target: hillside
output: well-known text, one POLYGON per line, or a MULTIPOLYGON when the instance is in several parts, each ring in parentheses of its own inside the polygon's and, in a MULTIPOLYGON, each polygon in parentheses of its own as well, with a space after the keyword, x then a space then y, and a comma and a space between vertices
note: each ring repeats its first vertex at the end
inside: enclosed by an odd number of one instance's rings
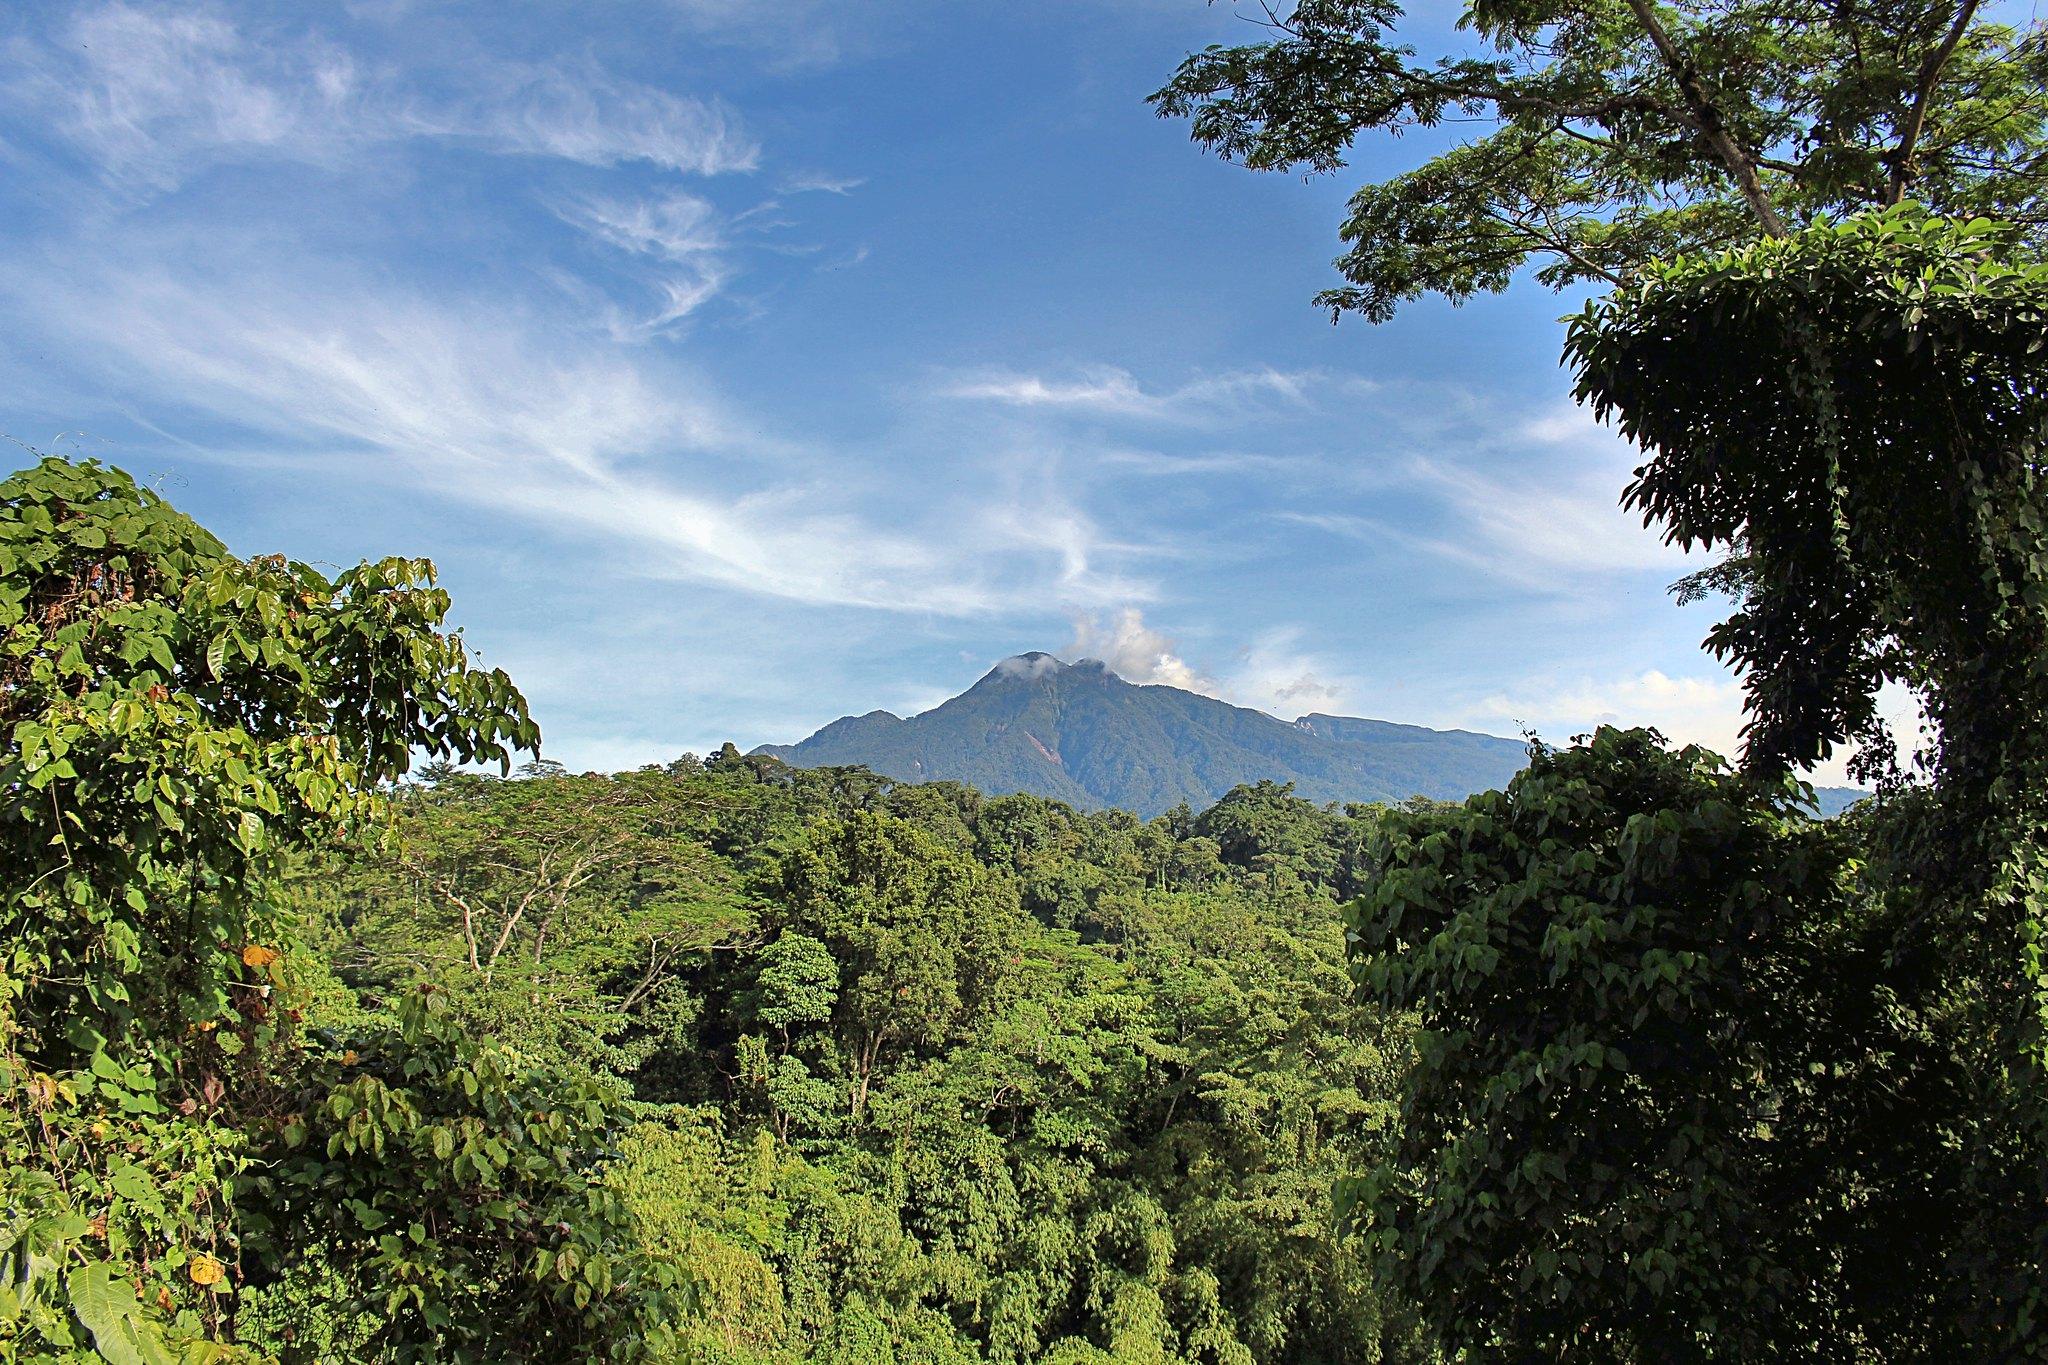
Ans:
POLYGON ((1314 713, 1290 721, 1170 686, 1131 684, 1094 659, 1068 664, 1044 653, 1029 653, 1002 661, 966 692, 921 715, 903 719, 883 710, 841 718, 798 744, 755 749, 804 767, 858 765, 906 781, 958 780, 990 793, 1027 792, 1063 800, 1083 809, 1119 807, 1150 817, 1183 802, 1200 809, 1238 784, 1266 779, 1294 784, 1299 795, 1314 801, 1398 801, 1417 794, 1450 800, 1503 784, 1527 759, 1523 742, 1493 736, 1314 713))

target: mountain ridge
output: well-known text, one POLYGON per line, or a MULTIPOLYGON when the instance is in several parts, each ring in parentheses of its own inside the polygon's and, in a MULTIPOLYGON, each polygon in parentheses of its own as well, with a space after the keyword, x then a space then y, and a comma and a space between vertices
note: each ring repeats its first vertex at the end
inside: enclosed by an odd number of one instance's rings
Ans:
POLYGON ((1526 744, 1496 736, 1313 712, 1292 720, 1166 685, 1130 683, 1097 659, 1067 662, 1037 650, 1002 660, 963 693, 907 719, 882 709, 839 718, 795 745, 761 745, 754 750, 804 767, 860 765, 902 781, 957 780, 993 794, 1022 791, 1064 800, 1086 810, 1121 806, 1148 818, 1181 803, 1204 808, 1239 783, 1266 780, 1294 783, 1298 795, 1317 801, 1399 801, 1415 794, 1453 800, 1503 783, 1526 762, 1526 744))

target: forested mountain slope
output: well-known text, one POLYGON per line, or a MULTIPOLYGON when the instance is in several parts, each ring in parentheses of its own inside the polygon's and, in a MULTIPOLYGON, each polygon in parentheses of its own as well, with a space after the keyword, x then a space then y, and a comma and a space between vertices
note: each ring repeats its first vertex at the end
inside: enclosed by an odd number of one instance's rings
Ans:
POLYGON ((1449 800, 1503 785, 1528 759, 1521 740, 1312 713, 1292 722, 1175 687, 1131 684, 1094 659, 1069 664, 1035 651, 1003 661, 965 693, 907 720, 881 710, 835 721, 799 744, 755 749, 803 767, 860 766, 906 781, 954 780, 990 793, 1024 792, 1061 799, 1083 809, 1121 808, 1149 818, 1182 803, 1202 809, 1239 784, 1267 780, 1293 784, 1298 795, 1314 802, 1397 801, 1416 795, 1449 800))

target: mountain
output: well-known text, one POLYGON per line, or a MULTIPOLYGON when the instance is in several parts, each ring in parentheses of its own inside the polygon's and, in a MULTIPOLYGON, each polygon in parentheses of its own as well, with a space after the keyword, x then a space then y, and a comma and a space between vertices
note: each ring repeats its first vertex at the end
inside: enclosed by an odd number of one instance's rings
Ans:
POLYGON ((1119 806, 1149 818, 1183 801, 1200 810, 1241 782, 1294 782, 1297 794, 1315 801, 1399 801, 1416 794, 1450 800, 1502 785, 1527 759, 1521 740, 1312 713, 1292 722, 1177 688, 1129 683, 1093 659, 1070 664, 1036 651, 1004 660, 965 693, 907 720, 882 710, 839 719, 794 746, 763 746, 755 750, 804 767, 859 765, 904 781, 957 780, 992 794, 1024 791, 1060 799, 1084 809, 1119 806))
POLYGON ((1873 794, 1869 790, 1847 787, 1816 787, 1814 808, 1823 818, 1832 818, 1844 812, 1855 803, 1873 794))

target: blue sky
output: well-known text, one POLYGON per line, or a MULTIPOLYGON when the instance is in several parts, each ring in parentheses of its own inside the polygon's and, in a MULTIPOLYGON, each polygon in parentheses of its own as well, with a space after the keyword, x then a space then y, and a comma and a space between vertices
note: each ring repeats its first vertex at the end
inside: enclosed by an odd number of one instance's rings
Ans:
POLYGON ((1426 301, 1380 329, 1317 312, 1347 188, 1425 156, 1426 137, 1362 149, 1352 172, 1313 182, 1221 165, 1142 103, 1190 48, 1252 33, 1238 11, 1198 0, 1050 0, 1040 4, 691 0, 572 4, 87 4, 17 5, 0 22, 0 431, 40 448, 100 456, 153 483, 240 549, 337 564, 393 552, 436 559, 473 648, 528 690, 553 756, 577 768, 627 766, 719 744, 792 741, 844 712, 924 709, 1023 649, 1104 657, 1131 679, 1191 686, 1289 717, 1315 710, 1557 738, 1615 717, 1727 748, 1740 721, 1736 687, 1697 647, 1712 609, 1674 607, 1663 589, 1689 565, 1616 508, 1632 454, 1570 406, 1556 319, 1577 305, 1532 285, 1457 309, 1426 301))

